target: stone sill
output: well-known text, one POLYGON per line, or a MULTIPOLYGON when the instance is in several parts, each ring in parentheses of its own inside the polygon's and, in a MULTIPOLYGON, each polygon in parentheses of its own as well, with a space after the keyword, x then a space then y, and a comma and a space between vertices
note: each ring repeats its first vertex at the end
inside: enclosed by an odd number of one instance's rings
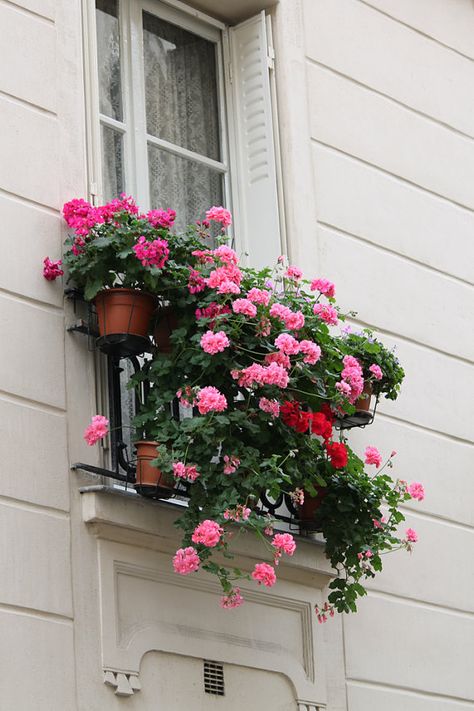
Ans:
MULTIPOLYGON (((103 485, 83 486, 80 490, 82 497, 82 517, 91 533, 99 538, 173 554, 180 545, 181 531, 173 525, 179 514, 179 504, 148 500, 131 493, 103 485)), ((297 549, 293 557, 285 556, 278 568, 278 577, 302 584, 321 588, 327 584, 335 574, 324 554, 324 542, 296 535, 297 549)), ((245 534, 234 542, 232 549, 235 554, 234 560, 222 559, 222 563, 251 570, 256 562, 268 559, 261 543, 253 536, 245 534)))

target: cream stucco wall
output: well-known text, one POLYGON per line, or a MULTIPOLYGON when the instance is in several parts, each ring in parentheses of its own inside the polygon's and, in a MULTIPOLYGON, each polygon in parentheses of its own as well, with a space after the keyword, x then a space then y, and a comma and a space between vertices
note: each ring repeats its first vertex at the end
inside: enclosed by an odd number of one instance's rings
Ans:
POLYGON ((295 262, 336 282, 341 306, 359 311, 357 325, 373 327, 390 344, 397 344, 399 356, 407 371, 403 392, 397 403, 383 403, 373 426, 350 437, 361 453, 367 444, 375 444, 387 453, 397 449, 396 474, 408 480, 422 480, 428 494, 422 504, 407 506, 408 523, 418 531, 421 539, 412 556, 395 555, 385 562, 386 571, 372 583, 368 598, 360 602, 360 613, 343 619, 348 710, 419 711, 474 708, 474 633, 472 585, 474 581, 473 370, 474 184, 474 6, 470 0, 451 2, 424 0, 297 0, 280 4, 277 14, 278 67, 281 124, 284 128, 284 173, 297 190, 286 190, 291 250, 295 262))
MULTIPOLYGON (((69 471, 69 463, 99 456, 82 442, 83 425, 96 410, 95 363, 84 338, 64 331, 74 318, 72 305, 63 301, 59 285, 44 282, 40 268, 42 256, 59 257, 64 234, 58 212, 64 200, 87 192, 81 13, 80 0, 0 0, 0 205, 2 224, 0 271, 0 311, 4 334, 0 347, 0 506, 2 575, 0 579, 0 708, 5 711, 82 711, 204 708, 295 709, 298 697, 302 709, 412 711, 454 711, 474 707, 473 550, 473 413, 474 127, 474 6, 468 0, 281 0, 273 12, 287 229, 292 262, 336 281, 340 305, 358 309, 361 319, 397 345, 408 376, 398 403, 383 406, 375 424, 352 438, 361 451, 366 443, 397 450, 397 471, 403 478, 424 480, 428 494, 423 504, 408 508, 409 520, 421 539, 413 556, 393 555, 355 616, 318 627, 308 611, 321 596, 330 574, 320 545, 302 541, 297 559, 283 571, 275 596, 255 595, 241 618, 227 623, 215 609, 215 591, 204 579, 193 589, 174 587, 167 565, 176 540, 169 507, 84 488, 98 484, 95 478, 69 471), (202 657, 224 660, 229 696, 223 700, 201 695, 202 657), (195 610, 194 619, 175 616, 184 608, 195 610)), ((249 548, 241 552, 241 564, 250 566, 257 553, 249 548)))

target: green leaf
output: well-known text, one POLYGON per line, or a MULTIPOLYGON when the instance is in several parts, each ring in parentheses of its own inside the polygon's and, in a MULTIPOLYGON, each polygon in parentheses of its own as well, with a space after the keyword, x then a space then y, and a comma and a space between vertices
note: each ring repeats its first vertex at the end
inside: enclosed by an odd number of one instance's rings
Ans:
POLYGON ((84 290, 84 296, 87 301, 92 301, 99 291, 103 288, 104 284, 103 279, 97 278, 96 280, 87 283, 84 290))

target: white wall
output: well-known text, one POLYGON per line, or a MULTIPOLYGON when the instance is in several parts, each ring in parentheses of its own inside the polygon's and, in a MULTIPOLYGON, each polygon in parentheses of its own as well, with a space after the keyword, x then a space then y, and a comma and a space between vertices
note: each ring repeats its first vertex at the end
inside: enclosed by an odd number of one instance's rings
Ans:
MULTIPOLYGON (((383 406, 374 426, 352 437, 357 448, 376 443, 385 452, 396 449, 400 477, 424 481, 428 494, 423 504, 406 506, 410 522, 421 534, 414 555, 393 555, 355 616, 344 619, 344 642, 339 621, 315 631, 317 701, 326 698, 328 711, 379 709, 386 711, 446 711, 474 708, 472 567, 474 480, 472 476, 473 309, 474 147, 474 8, 468 0, 283 0, 274 11, 280 122, 291 258, 309 273, 335 279, 341 306, 359 310, 361 322, 374 326, 391 344, 396 342, 407 371, 405 390, 397 403, 383 406)), ((97 522, 84 523, 79 485, 96 483, 96 479, 68 473, 69 462, 96 460, 81 439, 85 422, 96 410, 93 360, 84 338, 64 333, 74 316, 70 304, 64 310, 60 283, 46 283, 40 271, 42 257, 59 258, 64 235, 59 211, 64 200, 87 193, 80 0, 0 0, 0 117, 0 207, 2 218, 0 273, 0 311, 4 332, 0 348, 0 505, 2 576, 0 582, 0 691, 2 711, 89 711, 106 708, 152 708, 156 694, 172 702, 155 668, 176 672, 177 658, 152 651, 143 657, 142 692, 123 700, 102 682, 101 608, 108 609, 98 574, 110 574, 110 563, 99 555, 97 522)), ((165 537, 127 524, 130 508, 118 500, 113 507, 113 539, 133 557, 151 558, 165 537)), ((324 579, 311 572, 313 557, 306 548, 299 570, 292 569, 287 599, 319 596, 324 579), (316 590, 305 593, 308 575, 316 590)), ((283 709, 293 704, 288 678, 256 670, 248 688, 259 688, 270 675, 283 709)), ((244 677, 240 666, 227 665, 230 686, 244 677)), ((154 512, 144 503, 137 520, 153 520, 154 512)), ((191 687, 201 664, 188 659, 191 687)), ((254 699, 263 709, 269 700, 254 699)))
POLYGON ((424 503, 406 506, 408 522, 421 537, 412 556, 400 552, 385 560, 385 572, 370 585, 369 597, 360 602, 359 613, 343 619, 348 710, 420 711, 474 708, 472 661, 474 657, 473 583, 474 513, 473 501, 474 345, 472 319, 474 311, 474 92, 474 6, 470 0, 417 0, 299 0, 282 3, 277 16, 280 70, 280 109, 289 140, 283 139, 285 176, 299 174, 299 183, 305 185, 305 202, 286 184, 292 258, 311 276, 324 276, 336 282, 338 301, 344 309, 357 309, 360 326, 371 325, 390 344, 396 344, 407 374, 402 395, 396 403, 383 403, 374 425, 349 437, 361 454, 366 445, 377 445, 385 454, 397 449, 395 473, 404 479, 424 482, 427 493, 424 503), (284 104, 291 73, 291 82, 299 86, 305 77, 306 96, 292 94, 293 106, 284 104), (310 236, 297 222, 302 211, 313 221, 310 236))
MULTIPOLYGON (((0 25, 3 35, 0 44, 0 212, 3 220, 0 241, 0 319, 3 327, 0 351, 0 513, 2 574, 0 586, 1 663, 0 706, 7 711, 47 711, 76 709, 68 460, 67 379, 65 365, 65 320, 61 282, 47 283, 42 276, 43 256, 59 259, 64 235, 59 211, 63 201, 85 191, 83 92, 82 81, 81 19, 79 2, 57 3, 52 0, 20 0, 14 3, 0 1, 0 25)), ((82 356, 82 367, 74 376, 84 392, 74 408, 79 412, 90 388, 82 375, 88 356, 82 356)))

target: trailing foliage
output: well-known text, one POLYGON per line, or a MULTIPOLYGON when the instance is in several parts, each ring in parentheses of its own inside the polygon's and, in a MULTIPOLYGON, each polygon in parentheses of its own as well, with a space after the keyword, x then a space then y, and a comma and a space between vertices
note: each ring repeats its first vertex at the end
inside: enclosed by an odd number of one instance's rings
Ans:
MULTIPOLYGON (((275 269, 256 270, 239 266, 237 254, 228 246, 225 231, 232 219, 225 208, 210 208, 205 221, 176 236, 172 231, 173 211, 153 211, 142 217, 131 199, 126 197, 97 209, 79 200, 67 204, 64 215, 76 234, 68 239, 65 261, 70 277, 91 300, 100 289, 121 285, 151 291, 172 309, 175 323, 166 352, 157 351, 130 383, 133 388, 146 379, 148 396, 134 421, 138 437, 158 442, 156 466, 187 488, 188 506, 176 522, 183 532, 183 544, 172 560, 176 573, 186 575, 201 568, 218 576, 223 590, 222 607, 238 607, 244 600, 235 582, 242 578, 270 587, 276 582, 276 569, 283 555, 293 555, 297 545, 289 531, 275 532, 276 521, 263 513, 258 502, 262 494, 274 499, 286 494, 300 513, 317 496, 311 529, 323 532, 327 555, 335 570, 327 603, 316 610, 320 622, 330 613, 355 611, 357 598, 366 593, 362 582, 382 569, 382 553, 402 547, 410 550, 417 537, 412 528, 401 534, 398 526, 405 519, 398 506, 409 498, 423 499, 423 485, 391 479, 394 451, 384 464, 376 447, 367 447, 364 461, 352 450, 338 426, 345 415, 353 413, 368 384, 376 394, 396 399, 404 374, 395 356, 367 330, 357 334, 339 326, 347 318, 335 304, 335 286, 326 279, 305 280, 300 270, 281 259, 275 269), (232 543, 247 532, 253 532, 261 542, 262 559, 250 574, 232 567, 232 543), (222 232, 211 248, 210 222, 220 226, 222 232), (180 404, 181 417, 172 417, 176 397, 180 404)), ((86 432, 90 445, 105 435, 104 417, 96 416, 86 432)))

